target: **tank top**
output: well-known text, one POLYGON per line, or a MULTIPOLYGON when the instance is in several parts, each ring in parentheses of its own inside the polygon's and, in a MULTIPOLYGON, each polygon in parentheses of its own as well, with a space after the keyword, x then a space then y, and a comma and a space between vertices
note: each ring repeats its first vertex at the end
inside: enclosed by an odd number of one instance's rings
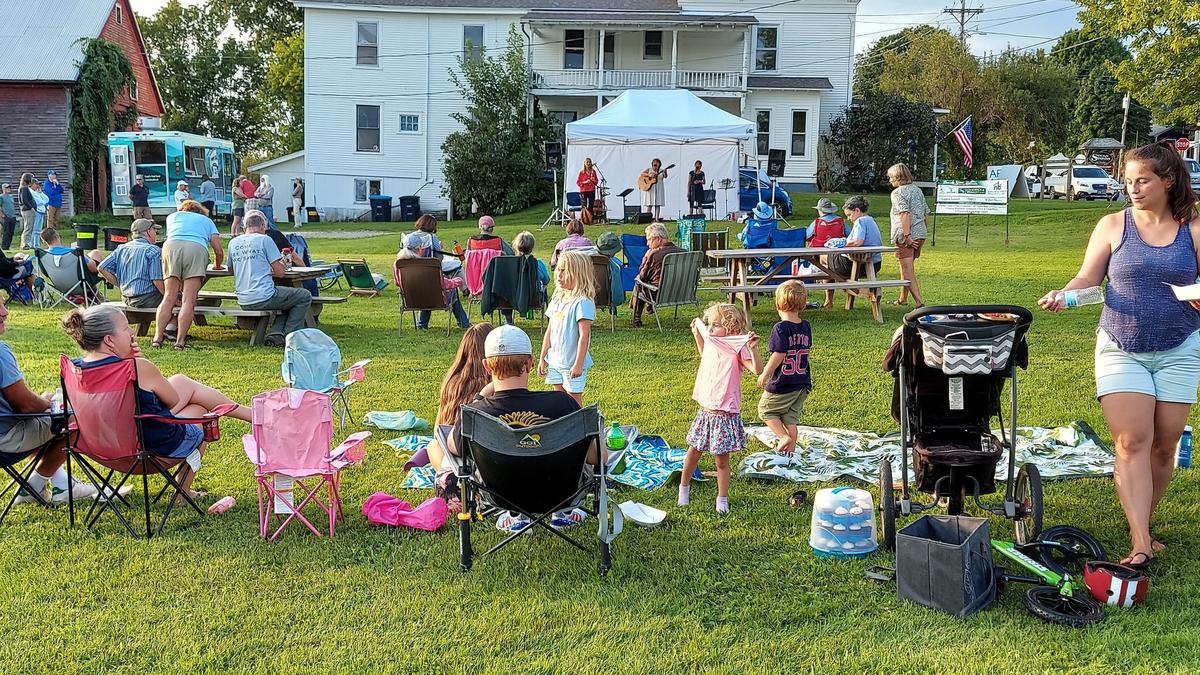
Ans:
MULTIPOLYGON (((142 425, 143 437, 147 450, 156 454, 169 454, 178 448, 186 436, 186 425, 164 423, 152 420, 144 420, 142 425)), ((168 417, 175 417, 168 406, 164 405, 156 394, 138 387, 137 396, 141 414, 168 417)), ((87 362, 80 358, 73 359, 73 363, 83 369, 98 367, 121 361, 119 357, 111 356, 97 361, 87 362)))
POLYGON ((1166 246, 1150 246, 1142 240, 1134 223, 1130 209, 1126 209, 1121 243, 1111 255, 1107 270, 1108 282, 1100 326, 1123 351, 1134 353, 1165 351, 1178 346, 1200 328, 1200 312, 1175 298, 1167 284, 1186 285, 1196 283, 1197 273, 1196 252, 1188 223, 1181 224, 1174 240, 1166 246))

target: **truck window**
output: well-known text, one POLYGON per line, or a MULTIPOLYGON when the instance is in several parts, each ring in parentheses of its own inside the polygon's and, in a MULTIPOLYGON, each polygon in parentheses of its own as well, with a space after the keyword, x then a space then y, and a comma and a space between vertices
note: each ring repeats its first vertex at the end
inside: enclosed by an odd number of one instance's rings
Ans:
POLYGON ((165 144, 160 141, 134 141, 134 156, 136 165, 166 164, 166 157, 165 144))

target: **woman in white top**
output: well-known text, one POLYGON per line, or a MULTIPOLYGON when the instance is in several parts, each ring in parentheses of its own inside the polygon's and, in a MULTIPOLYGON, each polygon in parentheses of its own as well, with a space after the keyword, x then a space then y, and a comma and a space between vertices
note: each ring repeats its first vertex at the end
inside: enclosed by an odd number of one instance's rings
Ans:
POLYGON ((667 172, 661 170, 662 164, 660 159, 656 158, 652 160, 650 168, 644 171, 642 175, 649 178, 655 178, 655 182, 651 185, 649 189, 642 192, 642 211, 651 213, 653 221, 657 222, 661 220, 661 209, 665 202, 665 188, 664 184, 667 177, 667 172))

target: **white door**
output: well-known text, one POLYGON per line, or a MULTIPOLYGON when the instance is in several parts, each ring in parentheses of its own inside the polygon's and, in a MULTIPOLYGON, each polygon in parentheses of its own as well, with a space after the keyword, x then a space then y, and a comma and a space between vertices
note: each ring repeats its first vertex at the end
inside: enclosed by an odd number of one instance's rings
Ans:
POLYGON ((130 205, 129 190, 131 178, 129 160, 129 147, 122 145, 110 146, 110 162, 112 173, 112 201, 114 205, 130 205))

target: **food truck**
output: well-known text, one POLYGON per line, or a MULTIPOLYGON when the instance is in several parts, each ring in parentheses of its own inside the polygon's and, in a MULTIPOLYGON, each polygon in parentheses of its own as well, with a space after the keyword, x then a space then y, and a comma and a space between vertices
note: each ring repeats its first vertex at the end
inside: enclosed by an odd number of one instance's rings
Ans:
POLYGON ((111 181, 111 201, 115 215, 131 215, 133 210, 128 191, 138 174, 142 175, 144 184, 149 190, 149 207, 154 215, 168 215, 176 210, 174 195, 179 181, 186 181, 190 186, 191 193, 198 199, 200 185, 208 175, 216 185, 216 198, 213 216, 232 214, 232 184, 238 174, 238 164, 232 141, 176 131, 147 130, 143 131, 110 133, 107 142, 111 181))

